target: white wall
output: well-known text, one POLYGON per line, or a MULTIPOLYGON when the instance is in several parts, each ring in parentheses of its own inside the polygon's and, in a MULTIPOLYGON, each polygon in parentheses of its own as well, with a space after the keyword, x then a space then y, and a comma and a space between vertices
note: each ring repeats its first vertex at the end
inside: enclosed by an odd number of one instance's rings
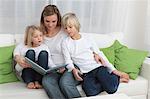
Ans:
POLYGON ((145 28, 146 30, 146 25, 145 21, 146 22, 147 6, 147 0, 129 0, 127 17, 124 33, 125 33, 125 41, 129 47, 140 49, 144 49, 145 51, 146 47, 144 43, 144 40, 146 31, 145 28))

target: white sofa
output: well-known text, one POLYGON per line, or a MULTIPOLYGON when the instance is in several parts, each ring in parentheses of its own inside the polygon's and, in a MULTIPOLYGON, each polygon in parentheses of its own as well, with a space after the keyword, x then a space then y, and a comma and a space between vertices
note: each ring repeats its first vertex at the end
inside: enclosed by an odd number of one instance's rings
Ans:
MULTIPOLYGON (((126 94, 134 99, 150 99, 150 87, 149 89, 150 81, 150 59, 146 58, 143 64, 139 75, 137 79, 135 80, 130 80, 129 83, 122 83, 120 84, 117 92, 115 93, 122 93, 126 94)), ((48 98, 44 90, 42 89, 27 89, 24 83, 20 82, 14 82, 10 83, 0 84, 0 99, 34 99, 32 98, 41 99, 48 99, 48 98)), ((102 48, 110 46, 114 41, 116 39, 118 39, 121 43, 125 43, 123 41, 123 33, 119 33, 115 32, 114 33, 104 34, 99 34, 87 33, 83 33, 86 35, 90 35, 88 36, 93 37, 96 42, 98 46, 102 48)), ((20 34, 12 35, 14 34, 0 34, 0 46, 4 46, 13 44, 22 40, 23 36, 20 34)), ((86 96, 85 95, 80 85, 76 87, 78 88, 78 89, 82 95, 82 96, 86 96)), ((107 94, 105 93, 101 93, 100 95, 107 94)))

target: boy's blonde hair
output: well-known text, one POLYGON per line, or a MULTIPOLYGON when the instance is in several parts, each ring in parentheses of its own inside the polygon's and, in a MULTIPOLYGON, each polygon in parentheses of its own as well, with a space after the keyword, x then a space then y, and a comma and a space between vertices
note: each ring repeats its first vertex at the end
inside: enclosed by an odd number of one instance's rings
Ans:
POLYGON ((62 25, 65 29, 67 26, 74 26, 78 31, 79 33, 80 29, 80 24, 78 19, 74 13, 66 13, 62 18, 62 25))
POLYGON ((31 25, 32 26, 27 26, 26 28, 24 40, 24 44, 28 46, 29 47, 33 47, 32 38, 32 37, 36 30, 41 32, 40 27, 39 26, 31 25))

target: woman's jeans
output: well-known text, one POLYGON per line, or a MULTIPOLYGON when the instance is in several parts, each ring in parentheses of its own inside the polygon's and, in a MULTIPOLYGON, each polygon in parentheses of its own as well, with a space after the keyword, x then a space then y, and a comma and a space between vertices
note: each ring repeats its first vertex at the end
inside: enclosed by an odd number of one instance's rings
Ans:
POLYGON ((49 74, 45 75, 44 76, 42 82, 43 86, 47 93, 50 98, 55 99, 66 99, 70 98, 81 97, 79 92, 78 91, 76 87, 79 83, 79 82, 75 80, 73 75, 72 72, 64 71, 66 72, 62 74, 56 73, 58 72, 53 72, 49 74))
MULTIPOLYGON (((36 62, 35 57, 35 51, 33 50, 28 50, 26 53, 25 57, 27 57, 33 61, 35 62, 42 67, 46 69, 48 69, 48 52, 46 51, 41 51, 38 56, 38 60, 36 62)), ((31 82, 38 81, 40 83, 42 83, 42 75, 37 72, 31 68, 24 68, 22 72, 22 76, 21 76, 25 83, 27 83, 27 84, 31 82)))
POLYGON ((82 87, 84 91, 87 96, 94 96, 98 94, 103 91, 105 91, 110 94, 114 93, 116 92, 118 88, 119 82, 120 77, 112 73, 110 74, 107 69, 107 67, 101 66, 89 72, 84 74, 83 78, 83 82, 82 87))

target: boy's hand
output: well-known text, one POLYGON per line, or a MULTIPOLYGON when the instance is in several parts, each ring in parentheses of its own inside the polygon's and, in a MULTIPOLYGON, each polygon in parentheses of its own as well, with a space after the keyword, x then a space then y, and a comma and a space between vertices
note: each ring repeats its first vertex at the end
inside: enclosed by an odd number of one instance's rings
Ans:
POLYGON ((74 76, 77 81, 83 81, 83 80, 80 75, 82 75, 82 74, 78 69, 74 68, 72 71, 74 76))
POLYGON ((64 73, 65 70, 67 70, 63 67, 62 67, 58 69, 59 73, 64 73))

